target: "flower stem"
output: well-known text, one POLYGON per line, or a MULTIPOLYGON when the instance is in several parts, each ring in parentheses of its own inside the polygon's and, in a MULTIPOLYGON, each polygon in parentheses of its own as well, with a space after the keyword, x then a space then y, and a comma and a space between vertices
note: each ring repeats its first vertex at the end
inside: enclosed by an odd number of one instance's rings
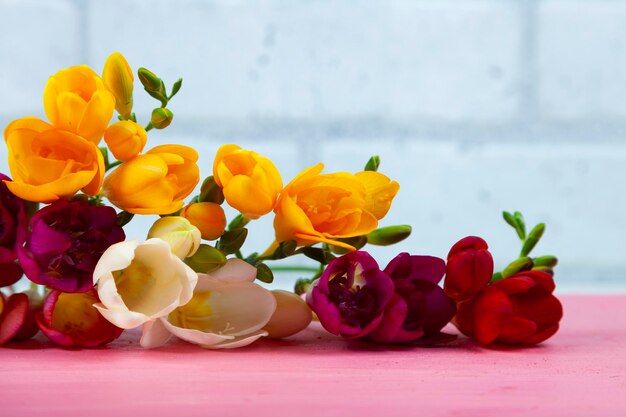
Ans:
POLYGON ((314 272, 318 273, 319 269, 318 267, 307 266, 289 265, 291 266, 286 265, 284 266, 273 266, 271 267, 272 271, 277 272, 314 272))

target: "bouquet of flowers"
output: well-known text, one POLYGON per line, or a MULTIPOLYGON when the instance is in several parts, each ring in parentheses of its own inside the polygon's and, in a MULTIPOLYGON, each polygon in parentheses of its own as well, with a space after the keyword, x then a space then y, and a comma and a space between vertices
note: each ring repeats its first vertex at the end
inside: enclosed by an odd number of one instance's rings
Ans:
POLYGON ((553 269, 558 260, 552 256, 530 257, 546 226, 539 224, 528 233, 521 213, 504 213, 505 220, 514 228, 522 242, 521 255, 501 272, 494 273, 494 263, 485 240, 471 235, 453 245, 447 258, 400 253, 383 270, 365 249, 366 245, 392 245, 410 236, 410 225, 379 227, 399 190, 399 184, 378 171, 381 159, 373 155, 360 173, 323 173, 323 164, 307 168, 285 185, 277 167, 265 156, 229 143, 219 148, 212 162, 213 174, 202 181, 198 195, 191 196, 200 181, 198 163, 209 163, 191 147, 175 144, 161 145, 145 150, 150 130, 167 128, 175 117, 167 105, 183 87, 181 78, 168 89, 162 79, 143 67, 136 72, 143 89, 159 103, 144 127, 133 111, 134 74, 125 58, 116 52, 107 59, 101 76, 85 65, 64 68, 48 79, 44 91, 44 108, 48 121, 29 116, 12 122, 4 130, 11 176, 0 176, 0 343, 29 339, 39 331, 60 346, 97 347, 115 340, 124 330, 142 327, 140 345, 149 348, 161 346, 173 336, 206 348, 233 348, 247 345, 262 337, 281 338, 300 332, 315 318, 329 332, 349 339, 362 338, 381 343, 425 344, 442 343, 456 337, 440 332, 450 321, 464 334, 482 344, 499 343, 528 345, 543 342, 557 331, 563 311, 554 294, 553 269), (271 283, 279 261, 294 256, 305 256, 320 264, 311 275, 298 281, 293 292, 266 289, 261 283, 271 283), (242 254, 250 222, 273 213, 274 243, 256 253, 242 254), (161 215, 148 230, 145 242, 126 240, 124 228, 136 215, 161 215), (240 213, 228 222, 222 205, 227 204, 240 213), (18 282, 25 276, 30 286, 18 282))

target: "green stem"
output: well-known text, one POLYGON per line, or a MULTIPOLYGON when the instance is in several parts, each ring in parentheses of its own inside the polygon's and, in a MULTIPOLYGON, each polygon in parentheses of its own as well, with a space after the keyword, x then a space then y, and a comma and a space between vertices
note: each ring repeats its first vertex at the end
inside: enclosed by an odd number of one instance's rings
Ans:
POLYGON ((272 271, 279 272, 318 272, 320 268, 316 267, 304 266, 299 266, 294 265, 290 266, 275 266, 271 267, 272 271))
POLYGON ((154 127, 152 123, 150 121, 146 126, 145 128, 146 132, 152 130, 154 127))

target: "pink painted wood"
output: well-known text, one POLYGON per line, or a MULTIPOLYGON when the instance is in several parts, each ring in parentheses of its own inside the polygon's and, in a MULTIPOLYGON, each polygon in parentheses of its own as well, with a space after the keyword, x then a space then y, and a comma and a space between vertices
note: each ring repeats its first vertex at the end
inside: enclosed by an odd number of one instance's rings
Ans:
POLYGON ((347 342, 325 334, 316 323, 300 334, 285 341, 263 341, 250 347, 232 351, 209 351, 179 342, 149 352, 138 347, 136 334, 128 334, 107 348, 95 350, 68 350, 54 347, 41 340, 9 344, 0 350, 0 416, 178 416, 385 416, 478 416, 482 417, 547 416, 626 416, 626 296, 570 296, 564 298, 565 316, 561 332, 542 346, 517 350, 483 348, 462 337, 449 346, 433 348, 384 347, 360 342, 347 342))

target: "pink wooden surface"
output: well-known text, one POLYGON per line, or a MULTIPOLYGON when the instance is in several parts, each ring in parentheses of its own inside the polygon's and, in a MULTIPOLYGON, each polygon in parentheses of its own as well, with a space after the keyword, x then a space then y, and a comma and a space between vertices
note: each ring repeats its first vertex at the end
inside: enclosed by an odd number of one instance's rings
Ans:
POLYGON ((6 346, 0 350, 0 416, 38 415, 57 416, 251 416, 456 416, 504 417, 523 416, 626 416, 626 296, 564 296, 565 316, 561 332, 542 346, 518 350, 484 349, 463 338, 446 347, 417 348, 384 347, 358 342, 349 343, 327 335, 316 325, 287 341, 265 341, 236 351, 207 351, 178 341, 154 352, 138 348, 136 334, 128 334, 110 347, 96 350, 67 350, 53 347, 40 340, 6 346))

